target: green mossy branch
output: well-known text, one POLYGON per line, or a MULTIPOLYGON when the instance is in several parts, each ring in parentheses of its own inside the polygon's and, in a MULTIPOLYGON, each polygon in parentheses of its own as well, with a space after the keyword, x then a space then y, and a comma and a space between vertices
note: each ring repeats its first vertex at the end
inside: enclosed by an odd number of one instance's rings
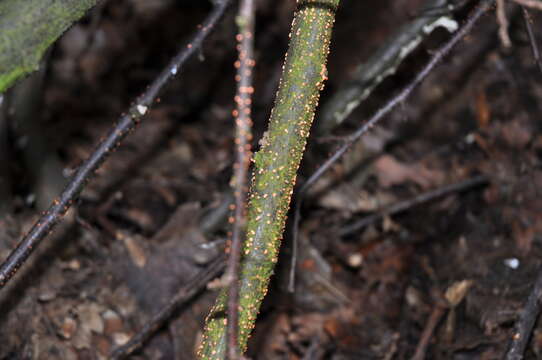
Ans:
POLYGON ((0 0, 0 92, 1 94, 19 78, 38 69, 41 58, 50 45, 66 31, 72 23, 80 19, 90 8, 96 4, 96 0, 0 0))
MULTIPOLYGON (((246 239, 243 247, 239 293, 239 346, 243 353, 246 349, 247 341, 254 324, 276 262, 298 168, 302 157, 319 97, 327 76, 326 62, 334 19, 339 0, 298 0, 298 7, 291 28, 289 49, 287 53, 275 105, 270 117, 269 127, 261 148, 254 156, 255 167, 249 203, 246 239)), ((201 359, 224 359, 226 352, 226 315, 227 291, 223 290, 207 319, 203 341, 197 355, 201 359)))

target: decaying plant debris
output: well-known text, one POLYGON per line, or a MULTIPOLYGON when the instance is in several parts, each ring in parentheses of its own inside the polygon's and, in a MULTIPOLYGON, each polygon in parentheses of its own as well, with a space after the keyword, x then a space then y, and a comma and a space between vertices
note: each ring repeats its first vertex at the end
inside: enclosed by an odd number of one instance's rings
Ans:
MULTIPOLYGON (((254 358, 428 358, 503 358, 516 331, 514 326, 539 274, 541 249, 540 156, 542 148, 539 120, 542 75, 533 57, 530 39, 517 4, 504 2, 512 47, 504 51, 497 34, 499 23, 491 10, 474 30, 411 96, 315 183, 303 200, 295 293, 287 293, 291 232, 287 225, 279 261, 245 355, 254 358), (480 181, 471 187, 392 213, 389 209, 471 179, 480 181), (371 215, 379 215, 360 230, 343 230, 371 215)), ((147 117, 103 165, 74 205, 69 222, 42 245, 1 293, 0 359, 104 358, 127 341, 188 284, 197 285, 203 271, 216 271, 228 230, 229 181, 232 173, 234 136, 231 113, 234 108, 236 11, 231 8, 202 48, 146 112, 147 117)), ((61 38, 49 55, 37 119, 45 142, 68 176, 74 172, 119 115, 168 62, 181 43, 185 44, 212 8, 210 3, 125 0, 103 3, 61 38)), ((326 103, 398 28, 424 12, 424 1, 367 3, 343 1, 338 11, 327 71, 329 79, 320 102, 326 103)), ((254 95, 252 103, 256 151, 274 100, 295 2, 257 1, 255 44, 254 95)), ((302 185, 355 128, 413 78, 432 53, 451 36, 446 29, 436 29, 388 76, 334 132, 310 137, 298 180, 302 185)), ((17 125, 0 123, 0 148, 9 150, 9 166, 0 166, 0 176, 9 173, 9 191, 0 190, 4 206, 0 206, 0 255, 3 260, 37 217, 33 164, 25 160, 26 140, 17 125)), ((192 359, 201 340, 204 320, 222 284, 216 281, 180 307, 132 357, 143 359, 192 359)), ((540 357, 540 327, 533 328, 525 353, 527 359, 540 357)), ((461 25, 477 1, 462 3, 451 16, 461 25)), ((540 39, 540 13, 529 9, 534 39, 540 39)), ((3 102, 2 119, 13 116, 3 102)))

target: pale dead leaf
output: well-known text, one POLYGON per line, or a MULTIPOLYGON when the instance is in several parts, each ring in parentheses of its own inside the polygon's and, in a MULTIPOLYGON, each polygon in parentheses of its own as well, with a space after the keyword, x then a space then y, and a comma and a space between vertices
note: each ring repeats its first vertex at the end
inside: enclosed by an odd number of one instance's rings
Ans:
POLYGON ((394 196, 388 193, 380 192, 373 195, 355 188, 347 184, 344 184, 325 193, 318 201, 319 205, 325 208, 347 211, 355 213, 360 211, 369 212, 376 211, 391 204, 396 200, 394 196))
POLYGON ((461 280, 463 281, 458 281, 454 283, 446 290, 445 297, 452 308, 453 308, 460 304, 466 295, 468 291, 473 284, 473 280, 461 280))
POLYGON ((426 189, 439 184, 443 183, 444 174, 438 170, 429 169, 421 163, 408 164, 402 163, 390 155, 383 155, 374 163, 375 171, 380 184, 384 187, 389 187, 395 185, 402 184, 406 182, 411 181, 426 189))

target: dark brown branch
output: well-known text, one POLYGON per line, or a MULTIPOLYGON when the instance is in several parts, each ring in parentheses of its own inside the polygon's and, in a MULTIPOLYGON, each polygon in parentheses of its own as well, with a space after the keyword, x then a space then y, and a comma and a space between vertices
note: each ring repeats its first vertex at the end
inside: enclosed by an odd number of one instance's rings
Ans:
POLYGON ((346 138, 345 143, 319 168, 311 175, 299 190, 295 206, 293 232, 293 244, 292 265, 290 273, 289 286, 289 291, 293 292, 294 288, 295 265, 297 250, 297 242, 302 201, 308 189, 361 137, 401 103, 406 100, 412 92, 431 72, 435 67, 444 57, 448 55, 458 42, 466 36, 472 29, 481 16, 489 10, 494 2, 494 0, 483 0, 467 19, 461 28, 444 44, 440 48, 436 50, 431 58, 427 63, 417 74, 411 82, 379 109, 376 112, 369 120, 359 127, 356 131, 346 138))
POLYGON ((542 62, 539 49, 534 32, 531 25, 532 19, 527 9, 522 7, 523 16, 528 35, 529 41, 533 55, 533 57, 541 73, 542 73, 542 62))
POLYGON ((52 231, 55 226, 63 217, 94 173, 111 153, 129 133, 134 129, 148 109, 152 105, 163 86, 178 73, 185 62, 195 53, 199 50, 204 40, 215 26, 224 13, 231 0, 214 1, 215 6, 200 28, 188 44, 182 47, 178 53, 161 72, 142 95, 136 98, 126 114, 122 115, 117 124, 105 139, 101 142, 88 159, 83 162, 64 190, 32 228, 23 238, 0 267, 0 288, 4 287, 44 238, 52 231))
POLYGON ((241 0, 239 7, 239 14, 237 18, 239 29, 237 36, 238 58, 235 64, 237 71, 235 79, 237 83, 237 93, 235 97, 236 107, 233 114, 235 119, 236 129, 235 144, 236 162, 234 166, 234 176, 232 180, 232 186, 234 190, 235 204, 231 244, 226 273, 229 285, 228 296, 228 318, 227 322, 228 356, 230 360, 239 360, 238 337, 239 311, 239 277, 242 239, 242 235, 245 229, 246 217, 246 195, 248 191, 248 171, 250 163, 252 134, 251 105, 254 90, 252 82, 252 72, 255 64, 254 57, 254 0, 241 0))
POLYGON ((399 213, 418 205, 452 193, 465 191, 488 182, 487 176, 477 176, 472 178, 453 184, 420 194, 411 199, 410 199, 396 203, 381 211, 372 215, 365 217, 358 221, 350 225, 343 227, 340 232, 340 236, 345 236, 357 231, 385 217, 399 213))
POLYGON ((436 328, 442 317, 447 309, 447 307, 440 303, 436 303, 434 307, 425 326, 415 352, 411 360, 422 360, 426 359, 426 353, 432 336, 436 328))
POLYGON ((117 360, 124 359, 142 346, 156 331, 160 329, 176 310, 186 303, 199 293, 204 290, 208 282, 219 276, 224 269, 225 265, 225 255, 220 255, 206 268, 199 273, 177 292, 159 312, 155 314, 151 320, 145 324, 129 342, 111 352, 110 357, 111 360, 117 360))
POLYGON ((509 350, 506 355, 506 360, 518 360, 523 359, 525 350, 537 319, 540 313, 542 305, 542 267, 540 270, 533 289, 528 298, 525 306, 516 324, 513 334, 509 350))

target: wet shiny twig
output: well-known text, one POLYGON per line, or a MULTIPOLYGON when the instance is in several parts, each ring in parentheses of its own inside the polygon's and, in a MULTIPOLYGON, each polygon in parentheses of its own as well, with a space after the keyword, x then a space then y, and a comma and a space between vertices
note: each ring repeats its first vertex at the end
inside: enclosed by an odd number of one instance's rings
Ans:
POLYGON ((122 140, 133 130, 147 112, 148 108, 153 104, 160 91, 174 76, 180 72, 181 68, 188 59, 201 48, 202 43, 209 34, 224 13, 231 0, 216 0, 214 8, 188 44, 183 46, 178 53, 160 73, 141 96, 136 98, 126 113, 121 116, 117 124, 86 160, 81 164, 60 196, 54 200, 51 206, 39 219, 27 234, 21 240, 5 261, 0 265, 0 289, 4 287, 24 263, 39 244, 54 228, 59 223, 92 176, 113 150, 117 148, 122 140))
POLYGON ((145 342, 149 340, 154 333, 163 326, 166 321, 171 317, 174 312, 200 292, 204 290, 208 282, 219 276, 225 267, 225 255, 220 255, 203 270, 200 272, 176 293, 163 308, 158 311, 136 334, 130 341, 111 352, 110 357, 111 360, 117 360, 124 359, 142 346, 145 342))

